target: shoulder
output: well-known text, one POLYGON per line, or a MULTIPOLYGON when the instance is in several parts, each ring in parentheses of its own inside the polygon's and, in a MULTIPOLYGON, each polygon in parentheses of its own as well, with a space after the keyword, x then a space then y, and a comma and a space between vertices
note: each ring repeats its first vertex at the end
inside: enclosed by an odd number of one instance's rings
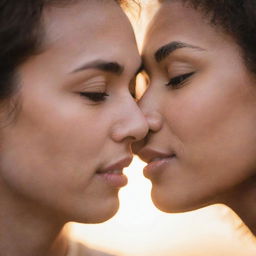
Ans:
POLYGON ((67 256, 118 256, 116 255, 110 254, 97 250, 93 249, 88 247, 82 243, 77 241, 72 241, 72 239, 69 243, 69 251, 67 256))

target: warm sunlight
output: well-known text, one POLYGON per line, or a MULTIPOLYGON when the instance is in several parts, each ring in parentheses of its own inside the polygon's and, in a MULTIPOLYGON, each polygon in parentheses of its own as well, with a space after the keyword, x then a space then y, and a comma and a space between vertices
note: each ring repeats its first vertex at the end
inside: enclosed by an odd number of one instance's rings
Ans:
POLYGON ((125 170, 129 178, 129 185, 121 190, 120 195, 121 206, 117 215, 110 220, 102 224, 92 225, 73 224, 72 229, 73 236, 91 246, 121 255, 128 256, 168 256, 172 255, 179 256, 219 256, 223 255, 242 256, 256 256, 256 247, 251 237, 242 226, 240 228, 240 222, 233 213, 229 211, 226 207, 218 206, 214 206, 184 214, 166 214, 159 211, 154 207, 150 199, 150 191, 151 187, 150 182, 145 179, 142 174, 142 169, 145 164, 136 157, 131 166, 125 170))

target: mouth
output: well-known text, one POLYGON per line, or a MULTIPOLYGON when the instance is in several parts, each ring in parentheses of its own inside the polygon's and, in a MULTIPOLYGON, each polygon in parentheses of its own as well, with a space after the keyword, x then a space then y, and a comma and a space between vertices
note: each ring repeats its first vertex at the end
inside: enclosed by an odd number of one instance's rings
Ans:
POLYGON ((103 173, 110 174, 117 174, 121 175, 123 171, 123 169, 118 169, 120 170, 112 170, 105 172, 95 172, 98 174, 105 174, 103 173))
POLYGON ((165 157, 156 157, 152 159, 147 163, 149 164, 155 162, 157 162, 170 159, 176 157, 176 155, 174 154, 170 154, 172 155, 168 155, 165 157))
POLYGON ((171 152, 164 152, 157 150, 149 148, 145 148, 138 153, 139 157, 148 164, 143 170, 144 175, 146 178, 153 179, 159 176, 166 167, 167 166, 177 157, 175 153, 173 151, 171 152))
POLYGON ((127 177, 123 174, 123 170, 124 168, 129 166, 132 160, 132 157, 128 156, 129 157, 125 157, 118 161, 102 169, 97 171, 96 174, 100 177, 109 185, 113 187, 117 188, 125 186, 128 182, 128 181, 127 177))
POLYGON ((117 174, 121 174, 123 169, 126 167, 128 167, 132 161, 133 157, 131 156, 127 156, 129 157, 124 157, 118 161, 102 169, 97 171, 98 174, 108 173, 117 174))
POLYGON ((148 148, 144 148, 146 149, 141 150, 138 154, 141 159, 145 162, 149 164, 151 163, 160 161, 170 159, 176 157, 176 154, 173 152, 162 152, 154 149, 148 148))

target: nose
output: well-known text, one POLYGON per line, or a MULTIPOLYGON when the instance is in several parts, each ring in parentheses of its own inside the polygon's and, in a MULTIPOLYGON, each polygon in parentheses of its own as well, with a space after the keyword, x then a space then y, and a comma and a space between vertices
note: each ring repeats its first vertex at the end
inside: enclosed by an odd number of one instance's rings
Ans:
POLYGON ((129 140, 132 142, 136 141, 141 140, 147 135, 148 131, 148 124, 142 112, 139 108, 136 102, 135 102, 132 98, 128 104, 125 104, 123 101, 122 108, 119 109, 119 116, 120 116, 113 126, 112 132, 112 136, 113 140, 117 142, 121 142, 125 140, 129 140))
POLYGON ((161 113, 160 115, 159 107, 156 103, 156 101, 153 101, 149 94, 146 92, 143 97, 142 97, 138 103, 139 106, 147 122, 149 128, 147 136, 143 138, 143 139, 132 144, 132 150, 134 154, 139 154, 140 150, 147 144, 151 136, 161 130, 161 129, 163 125, 163 119, 161 113))
POLYGON ((159 104, 157 104, 157 101, 151 98, 149 93, 146 92, 142 98, 140 100, 138 104, 143 114, 146 119, 147 123, 149 127, 149 132, 157 133, 162 127, 163 123, 163 118, 159 110, 159 104))

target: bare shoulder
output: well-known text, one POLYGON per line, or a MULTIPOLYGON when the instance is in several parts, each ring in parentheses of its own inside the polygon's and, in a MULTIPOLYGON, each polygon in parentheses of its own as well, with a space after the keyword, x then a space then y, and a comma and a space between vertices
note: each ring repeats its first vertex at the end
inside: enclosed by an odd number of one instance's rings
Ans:
POLYGON ((109 254, 105 252, 93 249, 88 247, 84 244, 80 242, 76 241, 70 241, 69 246, 69 251, 67 256, 117 256, 119 255, 109 254))

